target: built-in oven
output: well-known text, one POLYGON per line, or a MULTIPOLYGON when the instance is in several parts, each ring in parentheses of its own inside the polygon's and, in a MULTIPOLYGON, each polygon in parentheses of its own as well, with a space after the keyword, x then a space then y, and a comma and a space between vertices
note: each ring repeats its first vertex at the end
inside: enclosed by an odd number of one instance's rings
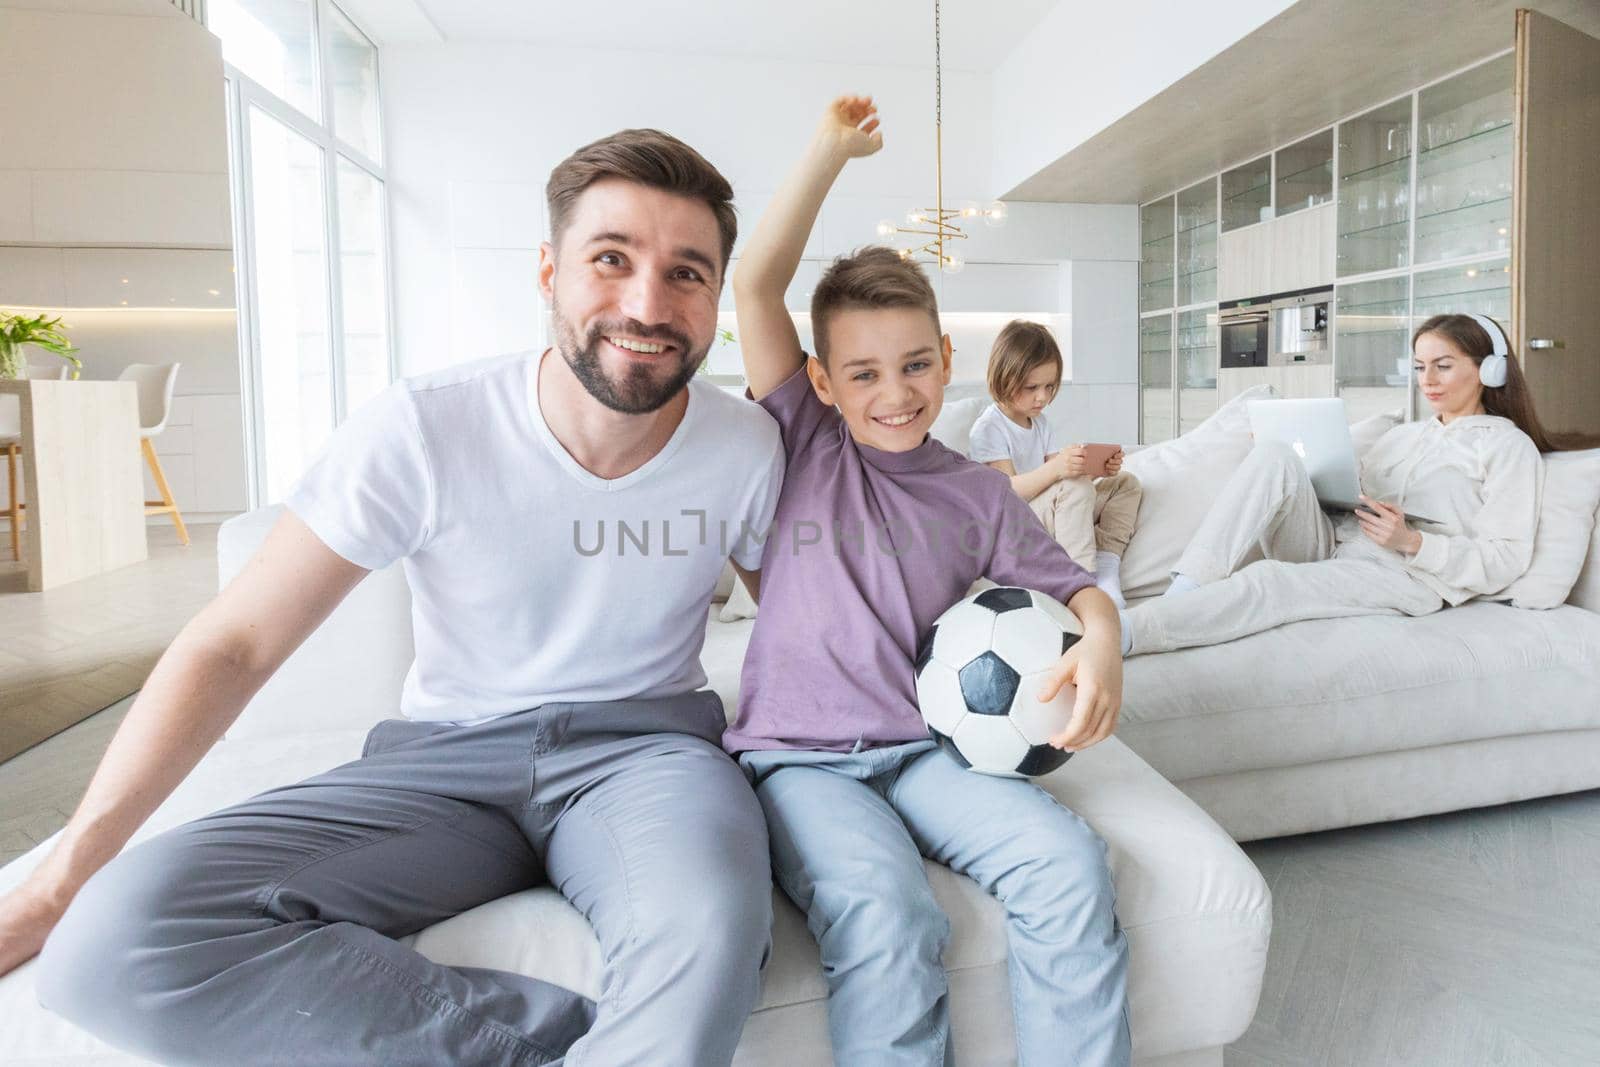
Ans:
POLYGON ((1326 363, 1331 355, 1328 333, 1332 289, 1321 288, 1269 295, 1219 304, 1220 367, 1224 370, 1310 363, 1326 363))
POLYGON ((1233 301, 1219 305, 1220 368, 1224 370, 1266 366, 1269 352, 1270 318, 1269 299, 1233 301))

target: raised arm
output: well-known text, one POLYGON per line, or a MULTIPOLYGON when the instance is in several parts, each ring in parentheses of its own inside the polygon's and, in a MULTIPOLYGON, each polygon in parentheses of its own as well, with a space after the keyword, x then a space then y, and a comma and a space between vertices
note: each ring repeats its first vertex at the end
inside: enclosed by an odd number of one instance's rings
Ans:
POLYGON ((763 214, 740 257, 732 278, 740 342, 751 397, 759 400, 789 378, 805 359, 794 324, 785 303, 785 293, 797 270, 808 237, 826 194, 848 159, 870 155, 883 146, 878 117, 870 97, 840 97, 830 105, 802 157, 763 214))
POLYGON ((83 798, 54 848, 23 884, 0 901, 0 975, 34 956, 83 883, 120 851, 135 831, 183 780, 282 663, 368 572, 334 553, 292 513, 284 513, 253 558, 219 595, 188 623, 161 658, 113 738, 83 798))

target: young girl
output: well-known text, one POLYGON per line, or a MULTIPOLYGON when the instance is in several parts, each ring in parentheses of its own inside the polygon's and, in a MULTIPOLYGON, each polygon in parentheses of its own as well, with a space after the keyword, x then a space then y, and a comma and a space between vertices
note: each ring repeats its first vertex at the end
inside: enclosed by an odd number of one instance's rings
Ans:
POLYGON ((1060 351, 1049 331, 1040 324, 1015 319, 1004 327, 991 352, 987 384, 995 401, 979 416, 971 431, 971 458, 1010 475, 1012 487, 1042 520, 1047 530, 1077 563, 1096 576, 1096 583, 1121 609, 1126 606, 1120 587, 1120 560, 1133 533, 1142 491, 1135 476, 1121 472, 1123 453, 1119 450, 1107 464, 1107 476, 1092 479, 1086 475, 1084 446, 1076 444, 1056 450, 1044 411, 1059 389, 1064 367, 1060 351))
POLYGON ((1502 590, 1525 571, 1531 560, 1538 514, 1541 452, 1552 450, 1537 417, 1521 371, 1500 326, 1487 316, 1447 314, 1424 321, 1413 336, 1414 373, 1434 416, 1394 427, 1380 438, 1362 460, 1360 475, 1364 509, 1333 520, 1321 510, 1304 466, 1284 445, 1258 445, 1226 484, 1180 560, 1169 593, 1124 614, 1124 651, 1138 654, 1224 642, 1297 620, 1379 614, 1419 616, 1502 590), (1406 511, 1437 520, 1415 530, 1406 522, 1406 511), (1258 545, 1267 559, 1241 568, 1245 556, 1258 545))

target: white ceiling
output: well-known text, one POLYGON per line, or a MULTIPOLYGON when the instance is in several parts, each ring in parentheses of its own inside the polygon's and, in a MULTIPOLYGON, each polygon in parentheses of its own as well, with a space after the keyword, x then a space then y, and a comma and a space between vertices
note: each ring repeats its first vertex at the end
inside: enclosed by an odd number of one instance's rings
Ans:
MULTIPOLYGON (((515 0, 339 0, 380 44, 493 42, 762 58, 863 65, 932 66, 934 0, 695 0, 664 3, 660 0, 566 0, 562 2, 515 0)), ((942 53, 947 69, 983 72, 994 70, 1016 42, 1054 7, 1059 0, 942 0, 942 53)))

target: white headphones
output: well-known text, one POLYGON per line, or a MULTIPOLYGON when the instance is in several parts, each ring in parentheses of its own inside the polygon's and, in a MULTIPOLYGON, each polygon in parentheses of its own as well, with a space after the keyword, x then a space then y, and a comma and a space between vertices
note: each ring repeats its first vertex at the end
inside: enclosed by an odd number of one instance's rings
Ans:
POLYGON ((1509 353, 1509 346, 1504 333, 1498 324, 1487 316, 1474 314, 1469 316, 1475 321, 1489 334, 1493 346, 1492 353, 1484 358, 1479 365, 1480 380, 1485 387, 1503 387, 1507 379, 1507 357, 1509 353))

